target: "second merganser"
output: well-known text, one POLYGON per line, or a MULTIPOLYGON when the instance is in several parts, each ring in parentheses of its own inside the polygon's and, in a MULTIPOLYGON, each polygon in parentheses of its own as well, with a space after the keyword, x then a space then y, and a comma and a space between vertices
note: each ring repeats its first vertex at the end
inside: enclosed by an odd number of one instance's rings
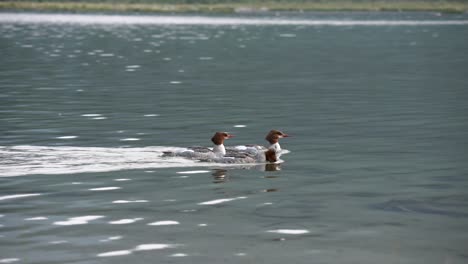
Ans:
POLYGON ((265 138, 271 145, 267 148, 273 150, 277 153, 280 153, 282 149, 281 148, 279 143, 279 139, 287 137, 289 137, 289 135, 282 132, 278 130, 271 130, 267 135, 265 138))
POLYGON ((234 137, 232 134, 229 134, 225 132, 216 132, 212 138, 211 139, 215 146, 213 148, 213 153, 217 154, 218 155, 223 156, 226 154, 226 150, 224 144, 224 140, 234 137))
POLYGON ((207 147, 196 146, 185 149, 178 151, 167 151, 163 153, 163 157, 183 157, 193 159, 207 159, 220 158, 226 155, 226 149, 224 145, 225 140, 235 136, 226 132, 216 132, 211 139, 214 145, 211 149, 207 147))

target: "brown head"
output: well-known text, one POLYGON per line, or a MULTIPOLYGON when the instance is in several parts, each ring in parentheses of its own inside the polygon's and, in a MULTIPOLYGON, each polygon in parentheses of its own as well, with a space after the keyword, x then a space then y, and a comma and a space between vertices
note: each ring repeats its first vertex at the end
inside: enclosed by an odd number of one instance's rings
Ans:
POLYGON ((270 144, 273 144, 278 143, 279 139, 284 137, 288 137, 290 136, 278 130, 271 130, 267 135, 265 138, 270 144))
POLYGON ((216 145, 220 145, 223 144, 225 139, 228 139, 234 137, 234 136, 225 132, 216 132, 212 138, 211 137, 211 141, 216 145))

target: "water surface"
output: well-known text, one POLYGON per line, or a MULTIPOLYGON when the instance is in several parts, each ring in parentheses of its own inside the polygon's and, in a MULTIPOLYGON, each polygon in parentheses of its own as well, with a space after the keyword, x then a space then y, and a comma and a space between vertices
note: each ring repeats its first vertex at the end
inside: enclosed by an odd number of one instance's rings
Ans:
POLYGON ((120 17, 121 23, 106 16, 81 16, 65 21, 49 15, 43 16, 0 14, 0 215, 0 263, 173 263, 181 262, 214 263, 466 263, 468 217, 467 140, 468 35, 467 16, 424 13, 353 13, 303 14, 285 13, 277 16, 197 17, 120 17), (293 136, 282 141, 282 147, 291 151, 280 166, 228 166, 160 158, 162 149, 199 145, 209 146, 212 132, 229 131, 237 136, 226 145, 265 144, 264 136, 272 128, 280 129, 293 136), (150 19, 151 23, 138 23, 142 19, 150 19))

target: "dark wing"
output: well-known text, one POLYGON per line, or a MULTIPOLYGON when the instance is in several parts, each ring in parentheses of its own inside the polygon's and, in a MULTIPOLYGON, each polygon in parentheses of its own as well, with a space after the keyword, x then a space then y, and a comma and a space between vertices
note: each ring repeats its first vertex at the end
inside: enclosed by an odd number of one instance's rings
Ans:
POLYGON ((164 151, 162 157, 179 157, 192 158, 196 158, 200 156, 205 156, 213 152, 212 151, 212 150, 207 147, 198 146, 194 146, 192 147, 188 147, 187 150, 179 151, 173 152, 175 151, 164 151))
POLYGON ((195 146, 187 148, 189 149, 199 153, 208 153, 213 151, 207 147, 199 146, 195 146))
POLYGON ((226 148, 226 155, 224 156, 241 157, 253 157, 257 156, 260 152, 262 152, 266 151, 266 148, 262 146, 256 145, 246 145, 244 146, 240 146, 230 147, 226 148))
POLYGON ((234 150, 230 149, 232 150, 226 150, 226 154, 225 157, 239 158, 243 159, 242 158, 250 157, 253 156, 249 153, 247 152, 237 151, 239 150, 234 150))

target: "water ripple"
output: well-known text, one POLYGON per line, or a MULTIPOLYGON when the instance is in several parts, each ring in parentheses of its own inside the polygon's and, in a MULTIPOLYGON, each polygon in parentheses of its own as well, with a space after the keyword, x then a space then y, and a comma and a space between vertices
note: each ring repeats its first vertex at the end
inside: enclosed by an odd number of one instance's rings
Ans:
MULTIPOLYGON (((213 165, 209 163, 202 163, 182 158, 172 158, 170 159, 162 158, 163 151, 175 151, 183 148, 163 147, 123 148, 76 147, 57 147, 35 146, 24 146, 0 147, 0 177, 11 176, 16 176, 36 174, 61 174, 91 172, 100 172, 130 169, 158 168, 181 167, 208 166, 213 165)), ((7 197, 3 199, 20 198, 19 197, 7 197)), ((92 189, 97 191, 100 189, 92 189)))

